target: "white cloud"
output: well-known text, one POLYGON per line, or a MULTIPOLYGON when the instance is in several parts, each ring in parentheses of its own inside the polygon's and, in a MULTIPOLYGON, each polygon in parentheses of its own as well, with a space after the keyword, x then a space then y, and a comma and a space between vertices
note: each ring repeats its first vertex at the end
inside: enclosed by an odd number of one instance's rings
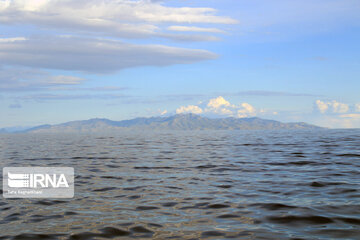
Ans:
POLYGON ((2 11, 8 8, 10 4, 11 0, 2 0, 4 1, 0 1, 0 11, 2 11))
POLYGON ((210 99, 204 111, 207 113, 212 114, 228 116, 242 118, 247 117, 256 116, 258 112, 260 113, 260 111, 258 111, 251 105, 248 103, 242 103, 239 105, 232 104, 221 96, 218 97, 213 99, 210 99))
POLYGON ((191 105, 187 106, 182 106, 176 110, 176 113, 178 114, 189 113, 200 114, 204 111, 199 107, 194 105, 191 105))
POLYGON ((225 107, 232 105, 221 96, 218 97, 213 99, 210 99, 209 104, 208 102, 207 107, 212 108, 218 108, 222 106, 226 106, 225 107))
POLYGON ((188 49, 158 45, 141 45, 131 44, 113 40, 83 38, 67 37, 49 37, 47 38, 33 38, 20 41, 4 42, 0 42, 0 67, 6 65, 13 65, 29 67, 79 71, 99 73, 117 71, 126 68, 145 66, 166 66, 176 64, 187 64, 197 62, 202 60, 215 59, 217 55, 206 50, 188 49))
POLYGON ((356 112, 360 112, 360 103, 356 103, 358 104, 355 104, 355 110, 356 112))
POLYGON ((16 37, 14 38, 0 38, 0 43, 5 43, 9 42, 22 41, 26 40, 26 38, 22 37, 16 37))
POLYGON ((351 114, 343 114, 339 116, 342 118, 347 118, 356 119, 360 119, 360 114, 353 113, 351 114))
MULTIPOLYGON (((30 37, 0 37, 0 68, 41 69, 76 71, 91 73, 109 73, 128 68, 146 66, 167 66, 177 64, 190 64, 195 62, 217 58, 217 54, 204 50, 173 47, 157 44, 136 44, 121 42, 119 38, 137 39, 150 37, 163 38, 179 41, 216 41, 220 38, 205 33, 221 33, 221 29, 213 28, 211 24, 234 24, 236 20, 217 14, 216 9, 210 8, 188 7, 169 7, 163 1, 141 0, 61 0, 0 0, 0 24, 17 27, 23 25, 40 27, 32 28, 30 37), (175 32, 167 30, 169 25, 186 25, 189 31, 185 32, 179 30, 175 32), (193 26, 198 24, 205 26, 200 28, 193 26), (43 28, 39 35, 38 28, 43 28)), ((77 84, 83 80, 70 76, 53 76, 47 75, 45 80, 42 76, 26 76, 25 80, 19 74, 17 80, 14 73, 11 77, 12 82, 0 80, 0 89, 25 90, 42 88, 49 85, 66 85, 77 84)))
POLYGON ((345 113, 349 111, 349 106, 346 104, 334 101, 333 100, 332 106, 334 114, 335 113, 345 113))
POLYGON ((312 120, 316 124, 327 127, 334 128, 352 128, 360 126, 360 115, 358 110, 359 104, 351 104, 351 105, 339 102, 334 100, 330 101, 325 101, 317 100, 315 103, 315 109, 322 114, 320 115, 314 115, 312 120))
POLYGON ((313 119, 312 122, 317 125, 325 127, 334 128, 359 128, 360 124, 360 115, 348 114, 344 114, 340 115, 323 115, 321 118, 313 119))
POLYGON ((70 76, 58 75, 57 76, 53 76, 48 78, 46 82, 47 84, 64 85, 74 85, 79 84, 85 80, 82 78, 70 76))
POLYGON ((241 105, 242 109, 237 110, 237 117, 242 118, 242 117, 255 116, 256 114, 256 109, 251 105, 247 103, 242 103, 241 105))
POLYGON ((216 28, 206 28, 191 26, 172 26, 168 27, 168 30, 174 31, 187 32, 200 32, 217 33, 224 33, 224 31, 216 28))
POLYGON ((323 114, 328 113, 338 114, 347 113, 349 110, 349 105, 333 100, 334 101, 324 101, 318 100, 315 102, 316 108, 319 112, 323 114))
POLYGON ((170 7, 164 6, 162 2, 158 2, 146 0, 135 0, 137 1, 125 0, 102 1, 94 0, 66 0, 62 1, 52 0, 14 0, 12 1, 0 1, 0 22, 8 24, 20 23, 25 24, 30 24, 67 30, 85 32, 100 33, 103 35, 107 35, 131 38, 155 36, 162 31, 158 24, 169 23, 183 23, 232 24, 237 22, 236 20, 226 17, 215 15, 217 10, 210 8, 182 7, 170 7))
POLYGON ((329 108, 328 104, 320 100, 317 100, 316 103, 317 109, 322 113, 323 113, 327 112, 329 108))
POLYGON ((160 33, 159 36, 166 38, 171 39, 175 41, 182 42, 192 42, 211 41, 219 41, 220 39, 220 38, 215 36, 209 35, 188 34, 174 34, 164 33, 160 33))
POLYGON ((241 118, 248 117, 253 117, 259 115, 274 114, 276 113, 270 113, 262 109, 257 110, 257 109, 248 103, 244 102, 238 105, 232 104, 221 96, 211 99, 207 102, 200 102, 199 106, 195 105, 183 106, 177 109, 175 113, 191 113, 202 114, 206 116, 214 117, 218 116, 233 117, 241 118))
MULTIPOLYGON (((241 118, 254 117, 258 116, 282 121, 299 122, 306 122, 325 127, 334 128, 355 128, 360 126, 360 113, 355 111, 360 104, 349 105, 336 101, 325 101, 317 100, 315 106, 317 111, 323 114, 315 114, 293 111, 287 111, 279 112, 262 109, 258 109, 246 102, 243 102, 239 104, 235 104, 220 96, 205 102, 201 102, 197 105, 193 105, 187 106, 191 109, 198 108, 202 110, 201 115, 211 117, 234 117, 241 118)), ((182 107, 181 109, 185 109, 188 107, 182 107)))

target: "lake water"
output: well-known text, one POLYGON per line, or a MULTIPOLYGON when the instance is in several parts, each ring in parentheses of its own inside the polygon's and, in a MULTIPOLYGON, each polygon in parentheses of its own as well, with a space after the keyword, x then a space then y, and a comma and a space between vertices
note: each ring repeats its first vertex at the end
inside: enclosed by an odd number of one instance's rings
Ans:
POLYGON ((0 239, 102 239, 115 238, 192 239, 360 239, 360 130, 319 130, 315 131, 201 131, 94 134, 71 135, 9 134, 0 135, 1 167, 40 166, 57 167, 75 167, 75 198, 68 199, 0 199, 0 239))

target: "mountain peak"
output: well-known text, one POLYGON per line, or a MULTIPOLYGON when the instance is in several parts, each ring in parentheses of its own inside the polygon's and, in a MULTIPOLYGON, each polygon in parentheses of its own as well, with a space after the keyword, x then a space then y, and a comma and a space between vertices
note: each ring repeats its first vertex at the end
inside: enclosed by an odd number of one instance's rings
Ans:
POLYGON ((198 119, 205 118, 201 116, 193 113, 181 113, 179 114, 173 115, 174 118, 190 119, 198 119))

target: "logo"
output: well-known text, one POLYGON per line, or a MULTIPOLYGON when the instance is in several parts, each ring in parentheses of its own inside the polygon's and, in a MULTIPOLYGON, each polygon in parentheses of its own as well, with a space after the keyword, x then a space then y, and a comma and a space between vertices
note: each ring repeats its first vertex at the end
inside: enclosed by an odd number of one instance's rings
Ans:
POLYGON ((72 198, 74 195, 74 169, 67 167, 5 167, 3 170, 3 196, 6 198, 72 198))

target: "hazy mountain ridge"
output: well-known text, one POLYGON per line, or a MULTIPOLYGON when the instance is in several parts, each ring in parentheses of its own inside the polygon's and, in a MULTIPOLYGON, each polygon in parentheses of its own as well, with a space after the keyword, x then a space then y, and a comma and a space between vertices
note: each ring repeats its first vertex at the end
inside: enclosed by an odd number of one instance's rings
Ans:
POLYGON ((268 120, 255 117, 251 118, 232 118, 234 117, 212 119, 193 114, 178 114, 173 116, 165 117, 137 118, 129 120, 116 121, 100 118, 78 121, 73 121, 55 125, 42 125, 21 131, 21 132, 42 133, 54 133, 101 132, 105 131, 138 130, 269 130, 292 129, 320 129, 320 127, 301 122, 299 123, 284 123, 272 120, 268 120))

